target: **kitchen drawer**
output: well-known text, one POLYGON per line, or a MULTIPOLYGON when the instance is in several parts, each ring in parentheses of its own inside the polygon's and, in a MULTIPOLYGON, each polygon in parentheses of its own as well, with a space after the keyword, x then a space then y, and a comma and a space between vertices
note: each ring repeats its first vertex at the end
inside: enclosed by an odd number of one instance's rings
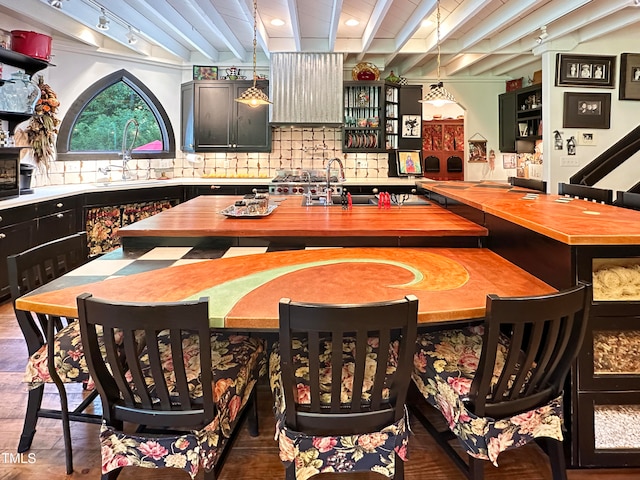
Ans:
POLYGON ((36 210, 35 205, 26 205, 2 210, 0 210, 0 228, 34 219, 36 216, 36 210))
POLYGON ((37 218, 37 223, 36 244, 41 244, 76 233, 78 230, 78 214, 76 209, 72 209, 62 211, 49 215, 37 218))
POLYGON ((577 464, 582 467, 640 467, 640 392, 625 391, 627 392, 591 392, 578 394, 577 409, 578 421, 573 423, 574 435, 577 435, 577 450, 573 452, 574 461, 577 455, 577 464))
POLYGON ((36 205, 36 212, 38 217, 42 217, 61 212, 78 208, 79 202, 79 196, 70 196, 48 201, 41 202, 36 205))
POLYGON ((609 391, 624 390, 640 390, 640 316, 633 317, 591 317, 578 359, 578 391, 605 390, 609 391))
POLYGON ((0 229, 0 249, 3 253, 2 263, 0 265, 0 298, 4 299, 10 296, 6 256, 21 252, 35 245, 34 242, 36 227, 36 221, 28 221, 17 223, 0 229))

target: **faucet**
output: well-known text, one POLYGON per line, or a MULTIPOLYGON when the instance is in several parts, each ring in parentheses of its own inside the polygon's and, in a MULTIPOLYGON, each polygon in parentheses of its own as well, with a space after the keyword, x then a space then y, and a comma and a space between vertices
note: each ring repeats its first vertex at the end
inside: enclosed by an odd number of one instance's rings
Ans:
POLYGON ((338 157, 328 160, 326 171, 326 205, 332 205, 333 203, 332 199, 331 176, 331 166, 333 162, 337 162, 339 166, 340 176, 337 181, 344 182, 345 180, 344 167, 342 162, 338 157))
POLYGON ((128 161, 132 159, 132 151, 136 142, 139 131, 139 123, 135 118, 131 118, 126 122, 123 132, 122 145, 121 154, 123 162, 122 171, 122 180, 126 180, 131 178, 130 172, 127 165, 128 161), (133 124, 135 127, 132 143, 127 147, 127 136, 129 128, 133 124))
POLYGON ((305 175, 307 177, 306 178, 308 186, 306 191, 303 195, 306 199, 306 204, 304 205, 309 206, 313 204, 312 199, 312 194, 311 177, 310 172, 306 170, 304 170, 301 175, 304 180, 305 175))

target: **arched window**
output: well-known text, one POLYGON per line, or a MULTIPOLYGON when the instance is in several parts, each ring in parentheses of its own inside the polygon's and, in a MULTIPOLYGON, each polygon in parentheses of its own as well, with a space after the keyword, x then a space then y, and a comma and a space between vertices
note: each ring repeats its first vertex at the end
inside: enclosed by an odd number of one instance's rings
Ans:
POLYGON ((112 160, 125 148, 129 149, 134 136, 131 129, 124 139, 124 127, 131 118, 135 118, 139 125, 137 138, 133 145, 132 158, 175 158, 175 142, 174 133, 169 119, 162 105, 149 89, 134 76, 125 70, 120 70, 109 75, 96 82, 81 94, 72 105, 62 121, 57 141, 58 160, 112 160))

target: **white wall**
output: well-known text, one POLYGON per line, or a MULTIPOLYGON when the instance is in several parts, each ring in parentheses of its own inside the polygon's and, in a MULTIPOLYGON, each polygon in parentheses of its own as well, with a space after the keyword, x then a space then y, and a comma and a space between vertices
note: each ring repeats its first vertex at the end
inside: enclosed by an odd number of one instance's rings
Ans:
MULTIPOLYGON (((620 52, 638 52, 638 44, 630 40, 639 38, 637 30, 629 27, 597 40, 586 42, 571 52, 552 50, 553 44, 543 55, 543 129, 545 156, 545 177, 549 182, 551 191, 555 193, 559 182, 568 182, 570 177, 640 124, 640 101, 618 100, 620 52), (557 53, 569 53, 589 55, 615 55, 615 89, 568 87, 555 87, 555 65, 557 53), (611 93, 611 120, 609 129, 585 129, 563 128, 563 101, 565 92, 611 93), (584 131, 593 132, 595 136, 595 145, 583 146, 578 144, 575 157, 567 157, 566 140, 572 136, 578 139, 579 134, 584 131), (553 130, 561 131, 564 143, 562 150, 555 150, 553 146, 553 130), (560 165, 562 156, 578 160, 578 166, 564 166, 560 165)), ((594 186, 616 190, 627 190, 640 180, 640 152, 636 154, 594 186)))

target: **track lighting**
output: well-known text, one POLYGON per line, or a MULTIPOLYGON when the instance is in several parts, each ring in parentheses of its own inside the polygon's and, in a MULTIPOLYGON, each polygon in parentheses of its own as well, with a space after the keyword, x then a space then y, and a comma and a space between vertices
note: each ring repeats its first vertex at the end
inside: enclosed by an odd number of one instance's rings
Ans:
POLYGON ((62 7, 62 1, 60 0, 48 0, 48 4, 52 7, 54 8, 61 9, 62 7))
POLYGON ((130 25, 128 28, 128 32, 126 35, 127 39, 129 44, 132 45, 136 44, 138 40, 137 36, 135 35, 130 25))
POLYGON ((549 36, 547 32, 547 28, 546 26, 542 26, 540 29, 541 32, 539 36, 537 37, 536 41, 539 45, 540 44, 549 36))
POLYGON ((105 9, 101 7, 101 14, 99 17, 98 24, 97 22, 96 28, 97 28, 104 31, 109 30, 109 24, 110 22, 106 15, 105 9))

